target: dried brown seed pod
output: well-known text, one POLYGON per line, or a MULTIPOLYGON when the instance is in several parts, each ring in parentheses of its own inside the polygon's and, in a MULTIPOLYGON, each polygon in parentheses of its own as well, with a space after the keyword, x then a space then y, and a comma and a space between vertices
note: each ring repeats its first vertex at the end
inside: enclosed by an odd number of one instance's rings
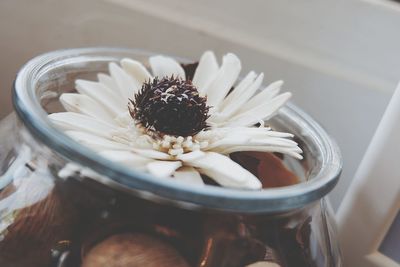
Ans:
POLYGON ((69 239, 71 236, 73 223, 75 219, 72 210, 65 205, 60 195, 54 187, 52 182, 32 174, 30 177, 24 178, 19 181, 17 186, 10 185, 13 189, 11 195, 6 188, 0 194, 0 203, 7 205, 7 209, 0 209, 0 221, 2 225, 0 232, 0 266, 27 267, 37 267, 48 266, 52 260, 53 254, 57 252, 54 250, 66 246, 70 243, 69 239))
POLYGON ((111 236, 96 245, 85 255, 82 263, 82 267, 100 267, 104 266, 111 267, 171 267, 189 267, 184 258, 180 255, 178 251, 168 244, 158 239, 145 234, 137 233, 125 233, 111 236))
POLYGON ((265 261, 261 261, 259 262, 258 262, 251 264, 245 267, 279 267, 281 266, 276 263, 265 261))

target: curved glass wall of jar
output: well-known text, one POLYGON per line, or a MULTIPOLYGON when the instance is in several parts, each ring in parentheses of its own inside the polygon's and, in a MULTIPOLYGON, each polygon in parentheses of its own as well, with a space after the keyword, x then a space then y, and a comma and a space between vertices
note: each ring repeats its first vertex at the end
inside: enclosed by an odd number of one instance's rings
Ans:
POLYGON ((299 267, 306 266, 342 266, 331 212, 325 202, 324 197, 336 183, 341 169, 341 158, 336 146, 325 133, 313 120, 293 106, 285 109, 270 123, 276 128, 289 131, 295 134, 304 152, 304 160, 300 162, 285 158, 284 163, 302 179, 302 183, 288 187, 251 192, 226 189, 210 186, 195 188, 130 170, 101 158, 94 153, 80 146, 52 127, 46 120, 46 113, 63 110, 57 99, 61 93, 74 91, 74 80, 78 78, 94 79, 96 73, 106 71, 107 63, 128 56, 144 61, 148 54, 135 51, 103 48, 63 51, 42 56, 29 62, 17 77, 14 100, 18 116, 12 114, 0 123, 0 266, 48 267, 107 266, 155 266, 230 267, 263 266, 299 267))
MULTIPOLYGON (((114 260, 113 255, 119 255, 126 264, 117 266, 129 266, 136 261, 147 263, 141 266, 187 266, 244 267, 256 262, 273 262, 277 264, 267 266, 300 267, 341 266, 339 250, 330 211, 322 200, 309 204, 302 208, 285 212, 260 214, 231 213, 201 210, 189 210, 137 197, 125 192, 111 188, 93 179, 94 173, 87 169, 73 168, 60 170, 59 166, 71 164, 54 155, 51 151, 36 143, 21 127, 17 130, 28 138, 24 144, 14 147, 3 161, 13 172, 9 174, 13 180, 0 193, 1 236, 0 247, 0 266, 66 266, 102 266, 98 263, 114 260), (135 255, 140 251, 142 256, 135 255)), ((8 132, 1 131, 2 136, 15 137, 15 131, 8 132)))

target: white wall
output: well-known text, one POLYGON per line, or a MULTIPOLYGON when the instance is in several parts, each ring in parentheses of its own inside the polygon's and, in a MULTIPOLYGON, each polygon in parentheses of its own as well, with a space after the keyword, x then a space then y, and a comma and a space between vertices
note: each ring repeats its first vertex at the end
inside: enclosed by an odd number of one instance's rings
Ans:
POLYGON ((240 1, 226 0, 215 1, 209 0, 196 1, 192 0, 105 0, 67 1, 45 0, 1 0, 0 8, 0 117, 10 111, 10 90, 15 73, 23 63, 33 56, 46 51, 62 48, 101 45, 110 45, 142 48, 196 59, 206 49, 212 49, 221 54, 231 50, 240 56, 246 70, 252 69, 265 72, 267 81, 284 79, 286 83, 285 89, 294 93, 293 101, 310 113, 326 127, 342 148, 345 164, 341 181, 331 196, 335 208, 339 204, 379 120, 400 75, 400 36, 398 32, 400 25, 400 7, 388 0, 298 0, 294 1, 284 0, 267 1, 263 0, 240 1))

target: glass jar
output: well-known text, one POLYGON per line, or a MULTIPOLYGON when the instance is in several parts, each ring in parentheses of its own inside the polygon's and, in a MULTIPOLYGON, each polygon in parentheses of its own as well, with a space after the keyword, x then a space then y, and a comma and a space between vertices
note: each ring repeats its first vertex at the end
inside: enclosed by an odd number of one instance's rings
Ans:
POLYGON ((304 159, 299 161, 284 157, 284 163, 304 180, 297 185, 265 189, 257 192, 224 188, 213 186, 195 187, 169 179, 160 179, 106 160, 94 152, 80 145, 52 126, 46 114, 63 110, 58 100, 61 93, 73 91, 75 79, 94 79, 97 73, 106 72, 108 63, 126 57, 134 58, 146 64, 149 53, 137 50, 109 48, 88 48, 52 52, 32 59, 19 72, 14 85, 13 100, 15 111, 0 123, 0 266, 9 267, 150 266, 234 267, 257 266, 303 267, 342 266, 332 213, 324 198, 337 182, 341 169, 341 156, 336 145, 316 122, 294 105, 290 104, 280 110, 279 114, 267 122, 277 129, 293 133, 304 152, 304 159))

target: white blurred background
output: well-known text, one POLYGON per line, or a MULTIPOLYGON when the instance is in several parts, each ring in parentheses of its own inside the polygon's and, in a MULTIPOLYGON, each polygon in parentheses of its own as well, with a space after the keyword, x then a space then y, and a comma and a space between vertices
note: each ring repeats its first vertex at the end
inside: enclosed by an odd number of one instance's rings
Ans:
POLYGON ((67 1, 51 0, 0 0, 0 118, 11 112, 10 94, 13 80, 18 69, 28 60, 34 56, 47 51, 63 48, 106 45, 140 48, 195 59, 205 50, 212 49, 220 55, 230 51, 236 53, 242 60, 245 70, 263 71, 266 75, 266 82, 282 79, 286 81, 284 89, 294 93, 293 101, 316 118, 339 143, 344 157, 344 171, 340 183, 330 195, 333 206, 337 208, 351 180, 400 76, 400 34, 400 4, 387 0, 333 0, 329 1, 313 0, 277 0, 273 1, 257 0, 244 1, 236 0, 204 1, 186 0, 71 0, 67 1))

